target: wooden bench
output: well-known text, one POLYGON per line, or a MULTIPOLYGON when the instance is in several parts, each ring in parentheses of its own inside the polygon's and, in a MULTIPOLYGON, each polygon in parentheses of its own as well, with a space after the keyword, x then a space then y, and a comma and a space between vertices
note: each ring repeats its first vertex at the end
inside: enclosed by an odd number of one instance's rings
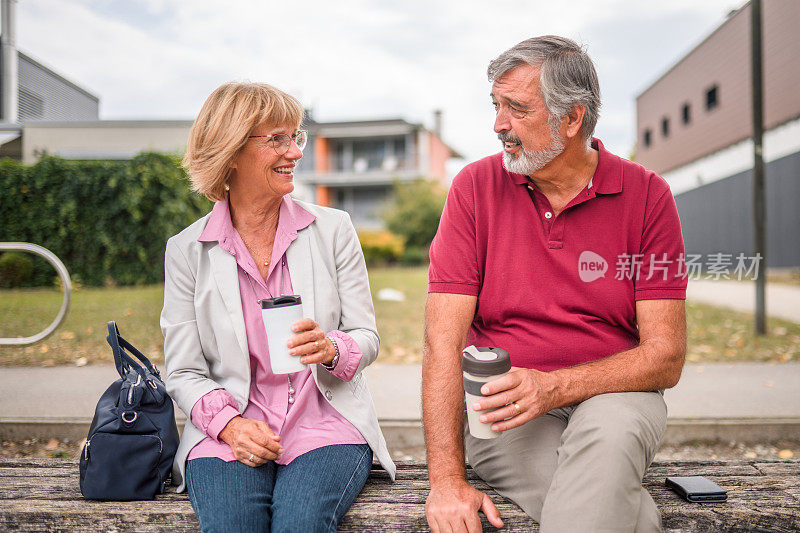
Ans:
MULTIPOLYGON (((800 530, 800 460, 773 461, 739 460, 735 461, 681 461, 653 463, 645 478, 645 484, 661 510, 665 531, 757 531, 786 532, 800 530), (704 475, 729 490, 727 503, 699 504, 685 502, 663 486, 667 475, 704 475)), ((77 461, 60 459, 0 459, 0 531, 107 531, 168 532, 197 531, 198 525, 186 493, 176 494, 173 490, 149 502, 95 502, 83 500, 79 491, 77 461)), ((425 464, 417 462, 400 462, 398 466, 397 483, 390 483, 387 473, 375 467, 365 488, 341 524, 340 531, 392 531, 403 532, 428 531, 424 510, 428 487, 425 464)), ((470 471, 469 480, 476 488, 489 492, 499 508, 506 525, 503 531, 538 531, 537 524, 514 505, 492 491, 470 471)), ((484 531, 494 531, 484 518, 484 531)))

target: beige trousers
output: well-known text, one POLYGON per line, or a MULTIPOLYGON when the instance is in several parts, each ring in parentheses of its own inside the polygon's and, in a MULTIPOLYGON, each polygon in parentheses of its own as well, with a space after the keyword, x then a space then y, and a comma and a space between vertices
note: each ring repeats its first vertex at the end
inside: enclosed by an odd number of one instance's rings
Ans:
POLYGON ((661 531, 660 514, 653 500, 641 483, 645 472, 657 450, 666 426, 666 407, 661 392, 629 392, 598 395, 574 406, 554 410, 517 428, 505 432, 496 439, 477 439, 471 436, 465 422, 465 444, 468 461, 478 475, 499 493, 515 502, 528 514, 540 523, 540 532, 646 532, 661 531))

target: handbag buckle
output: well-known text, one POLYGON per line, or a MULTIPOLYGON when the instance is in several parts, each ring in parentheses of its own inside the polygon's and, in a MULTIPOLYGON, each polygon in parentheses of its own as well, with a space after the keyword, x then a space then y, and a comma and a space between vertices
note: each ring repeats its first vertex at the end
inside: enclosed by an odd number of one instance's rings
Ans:
POLYGON ((142 379, 140 374, 137 374, 137 381, 129 388, 128 395, 128 404, 132 406, 133 402, 134 387, 139 385, 140 384, 142 379))

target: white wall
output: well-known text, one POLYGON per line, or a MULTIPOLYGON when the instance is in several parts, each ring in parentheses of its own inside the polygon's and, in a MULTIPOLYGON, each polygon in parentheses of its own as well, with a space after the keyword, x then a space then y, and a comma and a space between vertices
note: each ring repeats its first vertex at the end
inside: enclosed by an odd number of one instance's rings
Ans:
POLYGON ((151 151, 182 154, 185 150, 192 121, 99 121, 83 123, 27 123, 23 125, 22 157, 24 162, 30 164, 35 162, 45 153, 66 158, 81 159, 128 159, 143 151, 151 151))
MULTIPOLYGON (((673 195, 683 193, 703 185, 714 182, 753 168, 753 140, 746 140, 694 161, 688 164, 665 173, 661 176, 669 183, 673 195)), ((765 132, 763 144, 763 156, 765 163, 781 158, 796 152, 800 151, 800 119, 796 119, 765 132)))

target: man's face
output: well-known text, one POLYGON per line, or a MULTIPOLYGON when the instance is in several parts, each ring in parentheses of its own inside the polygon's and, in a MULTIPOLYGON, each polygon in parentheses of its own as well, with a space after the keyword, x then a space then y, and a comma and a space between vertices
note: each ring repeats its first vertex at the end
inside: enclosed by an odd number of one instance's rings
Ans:
POLYGON ((503 144, 503 163, 508 171, 521 174, 530 175, 544 167, 564 150, 564 139, 559 130, 559 123, 550 124, 549 115, 539 88, 540 68, 527 65, 523 65, 509 71, 495 81, 492 88, 491 98, 496 111, 494 130, 503 144))

